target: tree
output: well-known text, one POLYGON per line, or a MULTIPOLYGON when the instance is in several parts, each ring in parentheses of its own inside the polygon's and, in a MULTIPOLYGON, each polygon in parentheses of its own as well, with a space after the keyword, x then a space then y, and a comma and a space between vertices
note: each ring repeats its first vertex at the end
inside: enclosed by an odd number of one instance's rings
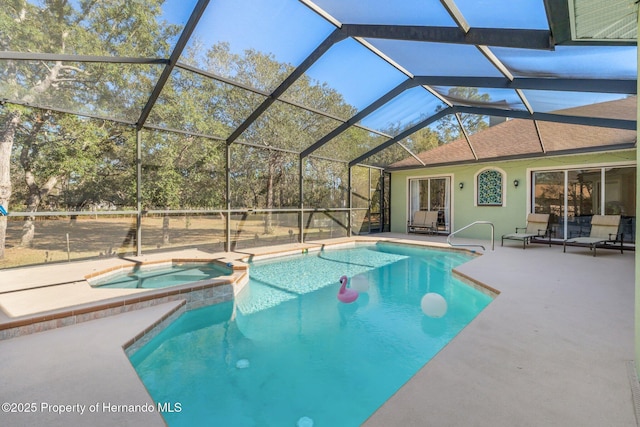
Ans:
MULTIPOLYGON (((403 140, 400 143, 414 154, 421 153, 435 148, 444 143, 440 138, 440 134, 428 127, 424 127, 403 140)), ((398 144, 394 144, 379 152, 372 157, 365 160, 366 163, 384 167, 393 163, 407 158, 410 154, 398 144)), ((394 134, 400 133, 399 126, 385 130, 385 133, 394 134)))
MULTIPOLYGON (((425 152, 461 137, 462 133, 457 118, 452 114, 439 120, 434 128, 425 126, 400 142, 415 154, 425 152)), ((489 101, 489 95, 479 93, 477 88, 454 87, 450 89, 447 98, 463 103, 480 103, 489 101)), ((385 166, 408 157, 408 152, 394 144, 375 155, 375 160, 370 159, 374 164, 385 166)), ((484 116, 465 114, 460 114, 461 122, 470 135, 489 126, 484 116)), ((393 124, 383 131, 391 135, 397 135, 403 130, 400 124, 393 124)), ((439 107, 436 111, 441 111, 445 107, 439 107)), ((420 120, 425 120, 429 117, 423 116, 420 120)))
MULTIPOLYGON (((202 138, 167 132, 157 132, 146 132, 143 141, 143 172, 142 201, 145 209, 166 209, 221 208, 224 200, 224 144, 202 138)), ((163 215, 162 245, 170 244, 169 223, 170 215, 167 213, 163 215)))
MULTIPOLYGON (((299 184, 290 177, 297 176, 297 159, 290 154, 273 148, 301 151, 337 126, 336 122, 330 121, 319 115, 276 101, 239 137, 239 142, 250 143, 256 147, 233 147, 232 170, 232 205, 236 207, 261 207, 272 209, 298 203, 297 190, 299 184)), ((241 54, 231 52, 227 43, 220 43, 207 50, 204 61, 207 71, 224 76, 233 76, 236 81, 257 89, 271 91, 293 71, 294 66, 277 62, 273 56, 249 49, 241 54)), ((288 100, 313 107, 341 117, 349 117, 355 114, 355 109, 346 103, 339 93, 322 82, 315 82, 304 74, 282 96, 288 100)), ((218 101, 224 106, 221 121, 234 127, 240 124, 257 106, 252 93, 230 90, 218 101)), ((267 213, 264 233, 272 233, 271 213, 267 213)), ((198 58, 192 57, 196 63, 198 58)))
MULTIPOLYGON (((13 154, 14 176, 20 178, 24 185, 18 187, 18 197, 14 197, 13 206, 25 205, 19 209, 31 213, 36 212, 44 201, 51 210, 81 210, 87 207, 97 208, 101 205, 111 208, 133 205, 133 188, 126 184, 134 178, 133 146, 130 142, 133 132, 111 122, 81 119, 77 116, 35 109, 23 115, 21 123, 15 134, 15 149, 13 154)), ((31 215, 25 218, 20 246, 27 247, 32 245, 35 232, 35 217, 31 215)))
MULTIPOLYGON (((445 98, 452 100, 456 104, 467 105, 469 104, 473 105, 485 103, 491 101, 489 94, 481 94, 477 88, 461 87, 451 87, 445 98)), ((461 137, 462 135, 459 123, 454 115, 449 115, 438 122, 437 129, 440 135, 440 139, 446 143, 452 141, 461 137)), ((466 130, 470 135, 488 127, 488 124, 484 116, 469 114, 460 114, 460 120, 466 130)), ((440 107, 438 111, 444 108, 440 107)))
MULTIPOLYGON (((32 51, 65 54, 132 56, 138 55, 143 57, 168 56, 169 46, 166 40, 172 40, 179 30, 175 25, 158 26, 162 0, 135 2, 122 0, 107 2, 84 0, 74 3, 63 0, 46 0, 42 6, 22 0, 7 1, 0 12, 0 49, 22 52, 32 51), (136 37, 127 37, 134 32, 136 37)), ((143 67, 131 68, 125 74, 119 64, 93 63, 76 64, 60 61, 49 63, 42 61, 8 61, 0 80, 0 88, 7 98, 20 104, 50 105, 98 114, 138 114, 141 97, 148 93, 148 88, 140 89, 149 81, 150 71, 143 67)), ((35 131, 46 122, 46 113, 28 111, 19 107, 6 108, 0 139, 0 204, 7 208, 11 202, 13 184, 11 177, 11 155, 18 130, 35 131)), ((32 170, 26 170, 24 175, 32 196, 29 205, 36 209, 42 198, 35 194, 53 188, 60 177, 52 177, 38 190, 32 170)), ((0 258, 4 257, 7 222, 4 216, 0 221, 0 258)), ((40 150, 21 150, 21 165, 31 169, 35 163, 28 157, 40 150)), ((27 243, 33 233, 33 222, 28 217, 23 240, 27 243)), ((57 133, 63 136, 66 132, 61 127, 57 133)), ((35 134, 31 133, 31 140, 35 141, 35 134)))
MULTIPOLYGON (((298 153, 337 127, 340 121, 289 104, 301 104, 347 120, 357 112, 339 93, 324 82, 314 81, 304 74, 236 139, 232 140, 233 164, 225 165, 225 141, 292 71, 294 65, 278 62, 272 54, 249 50, 240 53, 232 52, 227 42, 209 46, 194 39, 179 60, 225 78, 215 80, 176 66, 151 111, 147 124, 193 133, 143 132, 143 206, 163 210, 182 208, 223 208, 226 204, 223 183, 227 167, 231 168, 233 206, 274 209, 299 205, 298 153), (225 79, 235 80, 240 86, 228 83, 225 79)), ((10 103, 40 107, 4 106, 0 111, 0 203, 7 208, 10 204, 34 213, 44 205, 74 210, 95 206, 133 206, 135 183, 134 131, 112 123, 49 111, 49 107, 94 117, 116 118, 135 123, 164 66, 100 62, 40 61, 8 61, 0 77, 0 89, 10 103)), ((0 48, 13 51, 122 57, 169 57, 180 28, 161 21, 163 0, 97 2, 93 0, 44 0, 36 4, 22 0, 9 0, 0 12, 0 48)), ((348 193, 346 162, 370 150, 384 139, 353 126, 314 154, 343 161, 304 159, 305 206, 343 207, 348 193)), ((426 129, 406 140, 415 149, 434 145, 435 135, 426 129)), ((22 243, 29 246, 35 231, 33 215, 26 217, 22 243)), ((6 218, 0 218, 0 257, 4 254, 6 218)), ((163 243, 168 243, 168 215, 164 217, 163 243)), ((264 232, 271 233, 271 218, 267 216, 264 232)))
MULTIPOLYGON (((16 109, 9 112, 6 117, 4 127, 0 136, 0 204, 6 209, 8 209, 12 192, 11 177, 11 164, 10 159, 16 130, 20 122, 20 111, 16 109)), ((4 258, 7 222, 7 218, 4 215, 0 217, 0 259, 4 258)))
POLYGON ((435 148, 444 143, 439 134, 427 127, 421 129, 412 135, 408 139, 408 144, 414 153, 418 153, 426 151, 435 148))

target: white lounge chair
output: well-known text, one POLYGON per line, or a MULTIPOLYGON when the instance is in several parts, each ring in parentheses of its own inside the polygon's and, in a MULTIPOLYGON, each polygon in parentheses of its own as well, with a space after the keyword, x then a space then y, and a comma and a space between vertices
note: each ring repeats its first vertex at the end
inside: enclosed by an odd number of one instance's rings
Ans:
MULTIPOLYGON (((521 240, 523 243, 523 249, 525 249, 527 244, 531 242, 531 239, 538 237, 542 238, 548 235, 549 214, 540 214, 530 213, 527 217, 527 222, 526 227, 516 227, 516 232, 503 235, 501 245, 503 246, 505 239, 510 240, 521 240)), ((549 240, 549 246, 550 244, 550 238, 549 240)))
POLYGON ((589 237, 579 237, 567 239, 563 243, 563 251, 566 252, 566 246, 578 246, 589 247, 593 252, 593 256, 596 257, 596 246, 605 247, 620 242, 620 252, 623 253, 623 235, 618 234, 619 227, 621 219, 621 215, 594 215, 591 220, 591 229, 589 237))

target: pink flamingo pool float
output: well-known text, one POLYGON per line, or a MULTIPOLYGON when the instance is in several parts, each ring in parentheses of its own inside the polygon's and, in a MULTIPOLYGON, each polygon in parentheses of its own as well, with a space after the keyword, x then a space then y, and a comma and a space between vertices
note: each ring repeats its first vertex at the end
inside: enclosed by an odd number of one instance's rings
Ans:
POLYGON ((340 301, 346 303, 350 303, 356 300, 359 295, 357 291, 353 289, 347 288, 348 279, 346 275, 342 275, 339 280, 341 284, 337 297, 340 301))

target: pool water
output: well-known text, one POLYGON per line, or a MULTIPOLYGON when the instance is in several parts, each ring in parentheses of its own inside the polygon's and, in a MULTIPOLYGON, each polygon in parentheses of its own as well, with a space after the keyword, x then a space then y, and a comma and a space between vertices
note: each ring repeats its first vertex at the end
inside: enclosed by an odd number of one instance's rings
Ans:
POLYGON ((152 289, 161 288, 195 282, 231 274, 231 270, 211 263, 202 263, 177 263, 170 266, 160 267, 142 267, 108 276, 103 279, 92 281, 92 286, 104 288, 139 288, 152 289))
POLYGON ((180 402, 182 411, 162 414, 169 426, 295 426, 311 419, 314 426, 359 426, 473 319, 492 300, 490 296, 462 283, 450 274, 452 268, 470 259, 469 255, 388 244, 377 244, 342 250, 330 250, 251 264, 249 288, 241 292, 236 301, 187 312, 131 357, 132 363, 155 402, 180 402), (358 274, 365 275, 370 286, 353 304, 338 302, 339 277, 344 274, 349 277, 358 274), (441 318, 426 317, 421 308, 421 297, 428 292, 440 293, 447 302, 447 313, 441 318))

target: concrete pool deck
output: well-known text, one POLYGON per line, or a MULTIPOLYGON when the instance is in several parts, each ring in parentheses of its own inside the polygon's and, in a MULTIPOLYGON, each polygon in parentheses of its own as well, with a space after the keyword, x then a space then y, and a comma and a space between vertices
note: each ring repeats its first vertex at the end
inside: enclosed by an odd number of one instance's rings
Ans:
MULTIPOLYGON (((634 253, 602 249, 594 259, 588 249, 572 247, 563 255, 562 247, 533 244, 523 250, 518 242, 508 242, 459 267, 459 272, 500 291, 500 295, 465 329, 366 421, 366 427, 401 425, 411 426, 637 426, 632 388, 637 386, 632 367, 634 352, 634 253)), ((0 413, 0 425, 59 426, 102 425, 161 426, 165 423, 158 412, 142 412, 143 406, 153 404, 121 347, 134 336, 154 325, 163 316, 176 309, 177 301, 52 330, 0 341, 0 401, 18 404, 35 403, 35 413, 0 413), (53 405, 71 405, 68 409, 76 412, 57 414, 53 405), (137 405, 131 413, 122 405, 137 405)), ((51 304, 52 294, 43 292, 59 288, 62 304, 72 304, 77 290, 63 285, 27 290, 17 290, 45 285, 80 282, 88 269, 105 267, 105 260, 0 271, 0 307, 16 304, 15 300, 20 294, 20 304, 30 304, 33 311, 51 304)), ((443 243, 444 238, 386 233, 375 237, 443 243)), ((275 250, 270 248, 219 256, 234 258, 275 250)), ((280 249, 299 249, 299 245, 288 245, 280 249)), ((0 322, 9 315, 0 312, 0 322)))

